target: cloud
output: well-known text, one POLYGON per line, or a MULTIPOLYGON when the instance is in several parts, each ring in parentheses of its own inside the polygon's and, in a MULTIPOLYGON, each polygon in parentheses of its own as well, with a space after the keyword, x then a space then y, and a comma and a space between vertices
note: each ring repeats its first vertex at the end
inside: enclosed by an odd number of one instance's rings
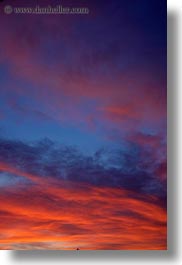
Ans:
MULTIPOLYGON (((166 158, 166 15, 157 0, 148 5, 144 0, 138 10, 138 1, 132 5, 117 0, 110 3, 98 3, 98 1, 86 1, 91 13, 86 16, 26 15, 0 15, 1 39, 0 63, 3 76, 1 86, 1 109, 2 131, 0 139, 0 218, 0 249, 7 249, 90 249, 166 249, 166 177, 167 173, 166 158), (73 140, 78 147, 58 144, 55 140, 62 134, 67 136, 69 143, 69 133, 73 127, 73 140), (80 152, 82 138, 91 140, 88 144, 96 151, 91 155, 80 152), (36 139, 41 135, 54 137, 30 142, 30 139, 36 139), (74 132, 79 130, 78 136, 74 137, 74 132), (94 139, 86 136, 91 133, 94 139), (19 127, 17 121, 22 123, 19 127), (51 132, 58 129, 55 134, 51 132)), ((17 5, 22 3, 18 0, 17 5)))
MULTIPOLYGON (((0 144, 0 164, 1 178, 4 174, 3 183, 0 187, 0 211, 1 220, 0 229, 1 233, 0 244, 0 249, 74 249, 78 248, 83 249, 166 249, 166 182, 157 177, 153 177, 154 172, 150 172, 150 163, 147 169, 144 160, 142 169, 140 157, 141 148, 131 145, 127 151, 116 150, 110 153, 104 149, 97 151, 94 156, 85 156, 76 149, 72 147, 60 145, 48 139, 29 144, 24 142, 1 139, 0 144)), ((158 173, 160 177, 164 167, 162 164, 158 173)), ((156 165, 155 170, 159 170, 156 165)))
POLYGON ((21 176, 25 173, 28 179, 34 179, 34 175, 40 176, 41 181, 49 177, 77 182, 83 182, 97 186, 104 186, 122 188, 135 191, 142 193, 148 193, 162 198, 166 196, 166 188, 165 173, 163 165, 166 159, 156 160, 156 155, 153 155, 155 149, 148 150, 145 146, 128 143, 128 147, 126 150, 114 149, 101 149, 97 151, 92 155, 85 155, 80 152, 79 149, 69 146, 61 145, 48 139, 32 143, 28 143, 20 141, 16 141, 5 139, 0 139, 0 151, 1 171, 21 176), (161 178, 161 173, 164 176, 161 178))
MULTIPOLYGON (((128 11, 127 3, 123 10, 118 2, 104 8, 88 1, 88 5, 96 12, 84 17, 85 24, 81 22, 83 18, 70 16, 40 16, 20 16, 19 20, 13 15, 7 20, 7 15, 1 15, 2 24, 7 26, 2 28, 3 41, 2 46, 2 64, 8 67, 11 83, 8 87, 6 83, 2 88, 6 95, 14 93, 23 98, 27 98, 40 104, 45 109, 49 116, 60 122, 67 122, 79 126, 81 122, 86 127, 97 131, 101 129, 103 133, 111 128, 127 133, 134 128, 140 129, 146 126, 157 128, 161 128, 166 117, 166 83, 164 69, 165 59, 165 51, 163 41, 163 32, 152 38, 155 32, 163 28, 162 19, 155 20, 159 22, 154 24, 150 12, 145 5, 145 11, 139 17, 143 16, 152 24, 150 30, 146 30, 145 25, 138 20, 138 11, 133 9, 134 23, 124 10, 128 11), (105 17, 111 9, 116 10, 120 15, 105 17), (91 108, 85 107, 92 101, 91 108), (128 27, 122 27, 127 23, 128 27), (155 41, 156 37, 159 41, 155 41)), ((156 3, 150 7, 156 11, 156 3)), ((40 112, 34 114, 39 117, 40 112)))
POLYGON ((97 187, 83 183, 67 182, 60 180, 54 183, 47 181, 37 183, 35 178, 35 183, 39 184, 32 187, 25 185, 17 187, 9 187, 9 189, 1 190, 0 196, 1 218, 0 231, 1 229, 0 247, 7 249, 34 249, 38 248, 47 249, 76 249, 77 247, 83 249, 166 249, 166 213, 164 209, 157 205, 155 196, 144 196, 121 189, 104 187, 97 187), (10 217, 12 221, 9 223, 10 217))

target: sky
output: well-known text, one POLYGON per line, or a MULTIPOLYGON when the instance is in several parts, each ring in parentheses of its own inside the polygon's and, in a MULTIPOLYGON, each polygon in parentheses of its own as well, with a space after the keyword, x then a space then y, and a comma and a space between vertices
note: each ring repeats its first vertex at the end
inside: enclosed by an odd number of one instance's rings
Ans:
POLYGON ((0 249, 8 249, 27 250, 31 249, 90 250, 167 250, 167 166, 166 133, 167 118, 166 107, 166 54, 167 46, 166 42, 167 18, 166 1, 162 0, 147 1, 143 0, 125 1, 121 0, 107 1, 86 0, 48 1, 32 1, 26 4, 21 1, 4 0, 0 5, 0 30, 1 34, 0 57, 0 227, 0 249), (87 7, 89 14, 27 14, 18 13, 5 14, 4 7, 8 5, 14 7, 43 7, 60 5, 64 7, 87 7))

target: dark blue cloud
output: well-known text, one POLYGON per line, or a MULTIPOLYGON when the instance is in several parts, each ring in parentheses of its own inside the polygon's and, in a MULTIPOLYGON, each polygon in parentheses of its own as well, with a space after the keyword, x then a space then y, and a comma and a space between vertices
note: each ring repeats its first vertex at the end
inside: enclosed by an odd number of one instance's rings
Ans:
POLYGON ((0 139, 0 161, 22 170, 28 173, 35 174, 43 178, 50 176, 53 178, 70 180, 76 182, 83 182, 98 186, 105 186, 123 188, 145 194, 149 194, 157 196, 163 200, 166 198, 166 181, 160 178, 161 170, 165 173, 163 163, 159 163, 154 160, 151 162, 156 165, 151 168, 151 163, 146 166, 146 162, 143 158, 143 154, 144 150, 141 150, 142 147, 135 144, 131 145, 127 151, 117 150, 110 150, 104 149, 99 150, 92 156, 83 155, 79 150, 73 147, 69 146, 60 145, 48 139, 45 139, 39 142, 27 143, 20 141, 16 141, 5 139, 0 139))

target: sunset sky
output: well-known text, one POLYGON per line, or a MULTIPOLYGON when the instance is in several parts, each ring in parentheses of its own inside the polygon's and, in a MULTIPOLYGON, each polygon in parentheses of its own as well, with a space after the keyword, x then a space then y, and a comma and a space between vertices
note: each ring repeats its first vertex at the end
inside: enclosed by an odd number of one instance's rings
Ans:
POLYGON ((162 0, 104 1, 100 0, 30 1, 3 1, 0 5, 0 157, 0 249, 31 249, 88 250, 142 250, 167 249, 166 179, 167 175, 166 154, 166 26, 166 1, 162 0), (89 14, 4 14, 4 8, 7 4, 13 7, 36 7, 38 2, 41 7, 62 5, 68 7, 85 7, 89 9, 89 14))

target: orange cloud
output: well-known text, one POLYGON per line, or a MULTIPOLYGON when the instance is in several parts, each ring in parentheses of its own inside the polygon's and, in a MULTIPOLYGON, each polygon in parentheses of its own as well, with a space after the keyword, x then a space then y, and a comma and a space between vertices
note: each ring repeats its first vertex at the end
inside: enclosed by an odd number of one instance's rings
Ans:
POLYGON ((85 183, 77 183, 60 180, 56 180, 50 177, 46 178, 31 175, 27 173, 19 171, 7 165, 1 165, 1 169, 11 173, 20 175, 32 181, 31 185, 23 184, 1 188, 0 197, 0 215, 1 219, 0 228, 0 249, 61 249, 66 250, 79 248, 82 250, 97 249, 166 249, 166 211, 157 204, 157 199, 153 196, 145 196, 122 189, 92 186, 85 183))

